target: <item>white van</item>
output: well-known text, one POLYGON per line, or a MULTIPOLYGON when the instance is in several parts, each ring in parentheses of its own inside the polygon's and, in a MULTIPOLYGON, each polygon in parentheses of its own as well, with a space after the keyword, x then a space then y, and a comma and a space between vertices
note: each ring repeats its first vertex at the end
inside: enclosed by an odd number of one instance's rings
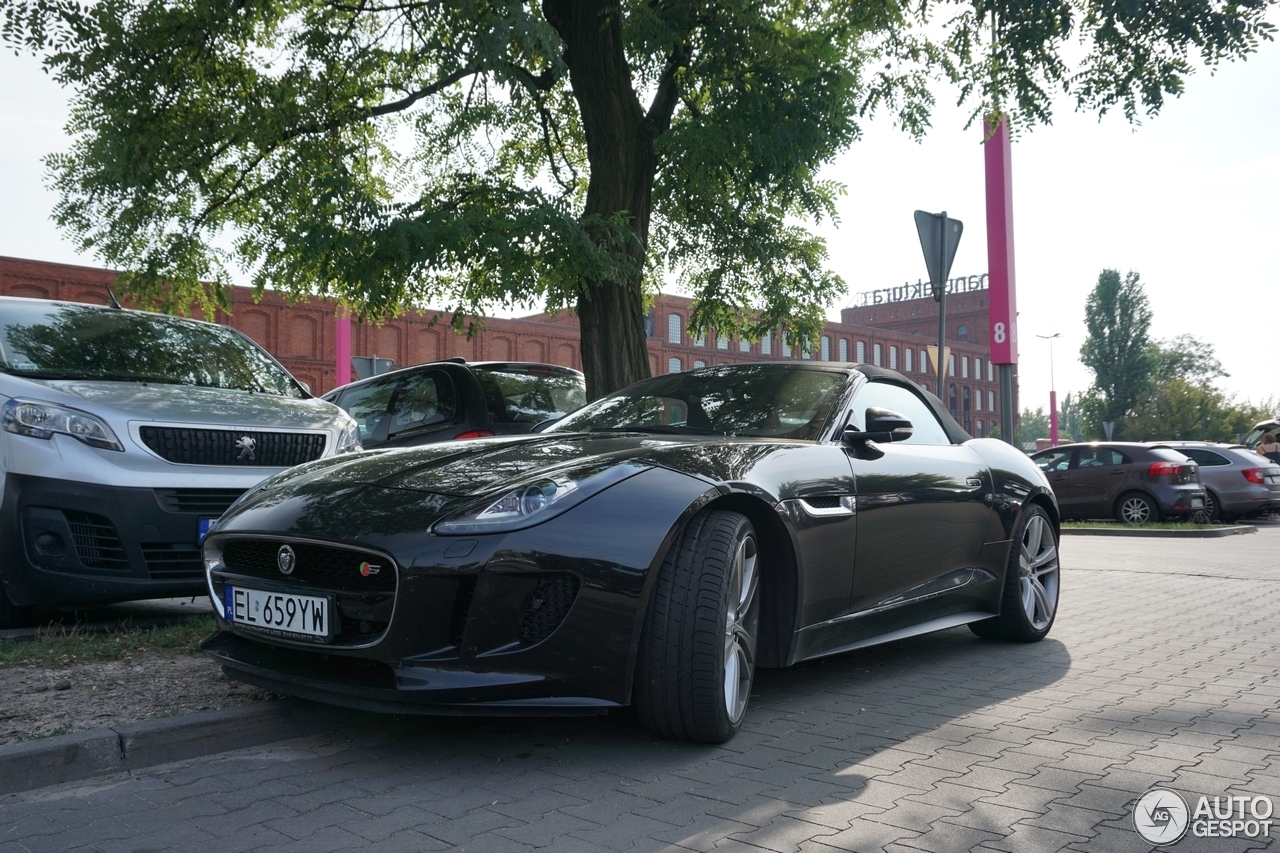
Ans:
POLYGON ((69 605, 200 594, 205 587, 199 544, 211 524, 246 490, 277 471, 318 458, 361 449, 355 421, 338 407, 314 397, 263 349, 230 327, 152 313, 48 300, 0 297, 0 628, 21 627, 30 620, 32 605, 69 605))

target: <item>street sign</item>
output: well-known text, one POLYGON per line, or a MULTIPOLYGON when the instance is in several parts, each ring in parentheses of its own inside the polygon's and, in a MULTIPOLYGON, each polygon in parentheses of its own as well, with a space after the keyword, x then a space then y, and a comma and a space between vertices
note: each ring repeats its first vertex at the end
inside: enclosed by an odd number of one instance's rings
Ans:
POLYGON ((914 218, 934 293, 935 300, 939 299, 941 291, 945 287, 963 230, 963 223, 959 220, 948 218, 945 213, 935 214, 920 210, 915 210, 914 218))
MULTIPOLYGON (((943 370, 939 365, 937 345, 927 345, 926 348, 930 362, 934 369, 936 375, 943 376, 943 370)), ((949 364, 951 349, 949 346, 944 346, 942 364, 949 364)))
POLYGON ((394 366, 394 360, 386 358, 379 358, 375 355, 371 357, 352 356, 351 361, 352 369, 357 379, 363 379, 391 371, 394 366))

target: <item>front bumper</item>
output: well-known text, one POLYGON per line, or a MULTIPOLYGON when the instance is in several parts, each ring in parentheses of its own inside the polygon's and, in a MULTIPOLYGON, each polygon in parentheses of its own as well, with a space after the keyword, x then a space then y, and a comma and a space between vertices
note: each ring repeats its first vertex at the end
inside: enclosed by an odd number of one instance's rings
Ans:
POLYGON ((200 594, 205 588, 198 541, 201 518, 217 518, 243 489, 161 489, 121 487, 10 473, 4 479, 4 494, 0 509, 0 540, 7 544, 0 554, 0 575, 9 598, 17 605, 83 604, 200 594))

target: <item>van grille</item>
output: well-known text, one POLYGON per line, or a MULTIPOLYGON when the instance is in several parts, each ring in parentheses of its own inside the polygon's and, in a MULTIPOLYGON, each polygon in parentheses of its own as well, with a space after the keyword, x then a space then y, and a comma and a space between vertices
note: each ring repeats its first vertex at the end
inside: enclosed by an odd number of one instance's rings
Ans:
POLYGON ((325 436, 321 434, 142 426, 140 436, 144 444, 167 461, 179 464, 233 466, 288 467, 321 458, 325 445, 325 436), (247 446, 243 439, 250 439, 253 444, 247 446))
POLYGON ((204 568, 199 546, 182 543, 142 543, 141 547, 148 571, 152 579, 163 580, 198 579, 204 576, 204 568))
POLYGON ((170 512, 197 513, 209 516, 220 516, 244 493, 244 489, 159 489, 155 491, 162 508, 170 512))
POLYGON ((98 514, 65 510, 63 512, 71 532, 75 549, 81 563, 86 567, 118 570, 129 568, 129 562, 118 533, 110 520, 98 514))

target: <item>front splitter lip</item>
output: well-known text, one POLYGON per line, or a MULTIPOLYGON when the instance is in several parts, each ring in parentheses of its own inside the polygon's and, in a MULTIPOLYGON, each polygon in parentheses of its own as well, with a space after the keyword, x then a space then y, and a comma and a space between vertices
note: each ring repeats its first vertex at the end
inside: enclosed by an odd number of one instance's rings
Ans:
POLYGON ((509 716, 517 715, 572 716, 599 714, 621 706, 616 702, 588 696, 527 695, 541 690, 554 691, 553 680, 537 674, 443 670, 421 667, 391 668, 401 683, 416 683, 423 686, 404 690, 388 687, 364 686, 331 681, 280 671, 241 659, 221 639, 224 635, 219 631, 203 643, 204 651, 220 664, 227 676, 264 689, 337 706, 388 714, 509 716), (476 695, 486 693, 508 693, 506 698, 483 699, 476 695), (511 698, 511 692, 526 694, 511 698))

